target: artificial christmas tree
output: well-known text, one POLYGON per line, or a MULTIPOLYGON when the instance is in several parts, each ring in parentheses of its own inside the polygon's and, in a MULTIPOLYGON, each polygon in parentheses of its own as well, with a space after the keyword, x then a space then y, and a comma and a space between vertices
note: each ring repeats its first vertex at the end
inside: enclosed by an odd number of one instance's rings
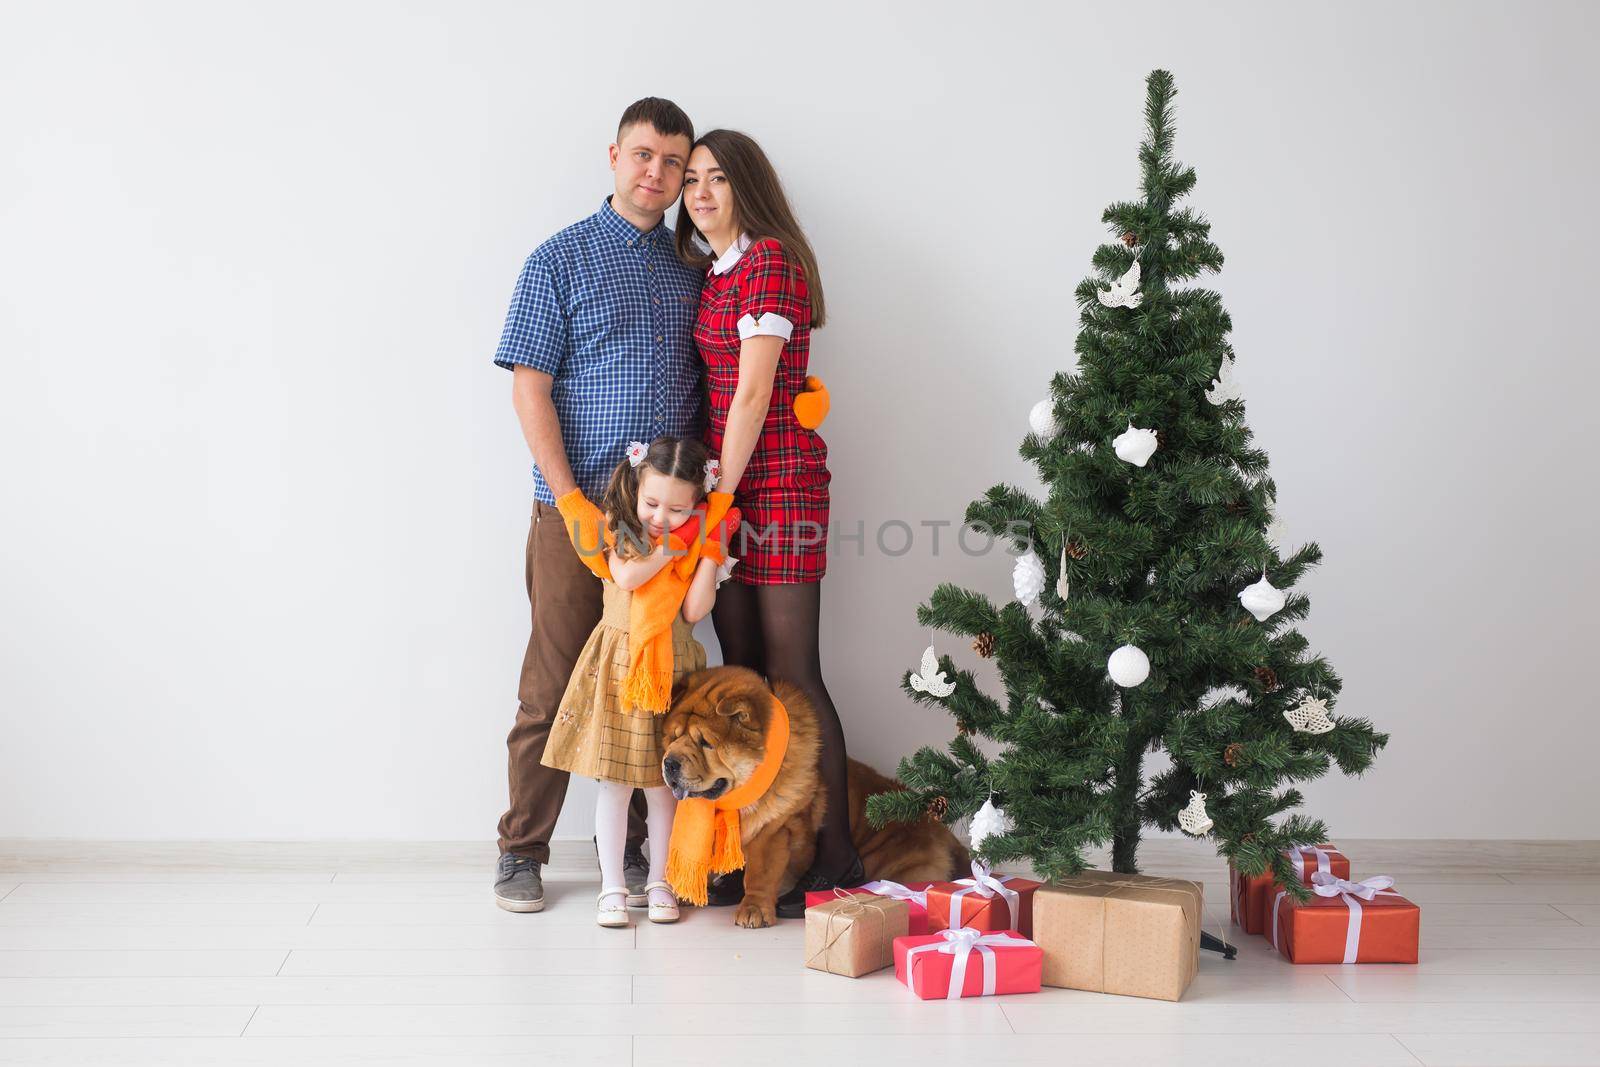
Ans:
POLYGON ((1307 896, 1283 850, 1327 840, 1323 823, 1292 812, 1303 800, 1293 783, 1319 777, 1335 764, 1346 774, 1364 771, 1387 739, 1361 718, 1340 717, 1323 733, 1301 709, 1332 707, 1340 679, 1292 625, 1307 615, 1309 602, 1292 587, 1322 555, 1314 543, 1283 556, 1270 530, 1277 496, 1265 453, 1253 446, 1232 374, 1231 323, 1217 292, 1186 283, 1223 265, 1204 217, 1177 204, 1195 185, 1195 172, 1173 160, 1173 80, 1160 70, 1147 79, 1147 138, 1140 148, 1143 199, 1114 204, 1103 213, 1113 238, 1093 253, 1094 274, 1079 285, 1078 369, 1054 376, 1048 429, 1025 437, 1020 453, 1036 465, 1047 490, 1042 501, 1014 486, 997 486, 967 510, 967 522, 1017 536, 1016 601, 999 606, 977 593, 942 584, 917 614, 922 625, 983 639, 999 670, 1005 700, 991 697, 947 657, 906 678, 905 690, 920 703, 944 706, 964 727, 945 752, 927 747, 901 762, 898 774, 908 790, 871 797, 868 813, 875 822, 926 818, 936 800, 946 822, 968 817, 992 799, 1008 815, 1008 829, 987 836, 974 850, 992 865, 1025 858, 1047 880, 1075 875, 1085 867, 1085 850, 1110 843, 1114 871, 1134 874, 1142 827, 1209 832, 1222 856, 1247 876, 1270 868, 1293 897, 1307 896), (1146 782, 1144 756, 1159 748, 1171 764, 1146 782), (1000 748, 992 758, 978 744, 982 737, 1000 748))

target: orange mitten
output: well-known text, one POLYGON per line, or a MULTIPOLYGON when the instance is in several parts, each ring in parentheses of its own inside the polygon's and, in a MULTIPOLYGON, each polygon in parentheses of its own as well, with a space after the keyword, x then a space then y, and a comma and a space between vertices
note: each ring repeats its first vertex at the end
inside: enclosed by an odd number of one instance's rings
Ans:
POLYGON ((711 492, 706 498, 704 512, 698 514, 672 533, 677 536, 695 524, 689 537, 682 538, 689 549, 672 565, 677 576, 686 581, 692 577, 704 547, 702 530, 714 530, 723 521, 733 502, 732 494, 721 492, 711 492))
POLYGON ((821 426, 830 409, 830 397, 827 387, 819 377, 809 375, 805 380, 805 391, 794 397, 793 408, 798 422, 806 429, 814 430, 821 426))
POLYGON ((605 552, 604 516, 598 507, 588 501, 580 489, 575 489, 555 500, 555 504, 563 519, 564 527, 581 561, 598 577, 609 580, 611 576, 605 552))
POLYGON ((729 509, 723 519, 707 533, 700 555, 702 559, 709 559, 720 565, 726 561, 728 545, 732 537, 738 530, 742 522, 742 514, 737 507, 729 509))

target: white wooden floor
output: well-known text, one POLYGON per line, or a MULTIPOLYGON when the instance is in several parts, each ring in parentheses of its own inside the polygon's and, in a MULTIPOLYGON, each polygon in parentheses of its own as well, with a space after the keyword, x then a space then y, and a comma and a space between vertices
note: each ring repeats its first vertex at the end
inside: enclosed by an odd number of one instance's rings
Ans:
MULTIPOLYGON (((546 875, 548 910, 535 916, 502 913, 488 897, 492 851, 479 845, 110 844, 0 841, 0 1064, 407 1064, 805 1065, 983 1063, 1210 1066, 1282 1057, 1299 1065, 1600 1065, 1600 843, 1343 842, 1359 877, 1388 872, 1423 909, 1423 961, 1418 967, 1294 967, 1278 959, 1260 937, 1243 937, 1237 962, 1206 954, 1188 997, 1175 1004, 1066 991, 953 1003, 915 1001, 887 971, 858 981, 803 970, 798 921, 765 932, 734 929, 729 910, 690 911, 679 926, 602 930, 592 924, 593 859, 588 843, 565 845, 546 875)), ((1149 871, 1204 879, 1212 929, 1227 920, 1223 869, 1195 842, 1163 841, 1148 844, 1141 861, 1149 871)))

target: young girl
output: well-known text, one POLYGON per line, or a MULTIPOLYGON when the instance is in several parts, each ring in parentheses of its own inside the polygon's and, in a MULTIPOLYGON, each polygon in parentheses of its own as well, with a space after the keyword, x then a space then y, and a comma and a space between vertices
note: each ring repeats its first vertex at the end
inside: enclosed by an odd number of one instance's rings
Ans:
POLYGON ((731 567, 722 548, 728 529, 737 528, 738 512, 726 513, 726 496, 703 517, 712 528, 702 542, 696 509, 716 485, 717 466, 701 441, 660 437, 648 447, 634 441, 612 477, 602 501, 603 517, 592 509, 572 516, 578 551, 603 580, 603 616, 581 652, 551 730, 543 764, 599 780, 595 824, 602 883, 596 921, 606 927, 628 927, 623 867, 628 808, 635 787, 646 792, 649 850, 648 914, 651 922, 670 923, 678 919, 677 901, 664 878, 676 802, 662 780, 660 717, 669 705, 672 682, 707 665, 705 651, 692 635, 693 624, 710 612, 715 600, 720 565, 731 567))

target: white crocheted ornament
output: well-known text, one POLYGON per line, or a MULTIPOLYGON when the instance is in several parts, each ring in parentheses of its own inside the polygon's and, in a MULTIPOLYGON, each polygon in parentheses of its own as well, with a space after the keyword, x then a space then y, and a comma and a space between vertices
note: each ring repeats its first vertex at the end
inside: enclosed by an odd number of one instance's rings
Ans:
POLYGON ((923 653, 920 666, 920 673, 911 673, 909 680, 913 689, 941 699, 949 696, 955 690, 955 684, 948 680, 944 672, 939 669, 937 657, 934 646, 930 644, 923 653))
POLYGON ((1224 357, 1219 368, 1219 377, 1213 380, 1211 387, 1206 391, 1206 398, 1211 404, 1219 406, 1228 402, 1241 399, 1242 395, 1240 388, 1234 376, 1234 360, 1230 357, 1224 357))
POLYGON ((1099 290, 1097 294, 1100 304, 1109 307, 1119 307, 1138 308, 1143 298, 1139 290, 1141 271, 1140 262, 1136 259, 1126 273, 1106 290, 1099 290))
POLYGON ((1299 706, 1285 711, 1284 717, 1296 731, 1314 734, 1324 734, 1334 729, 1336 724, 1328 714, 1326 699, 1306 697, 1299 706))
POLYGON ((1206 810, 1205 805, 1206 793, 1192 791, 1189 805, 1179 813, 1178 820, 1181 830, 1194 836, 1204 836, 1212 829, 1213 823, 1206 810))

